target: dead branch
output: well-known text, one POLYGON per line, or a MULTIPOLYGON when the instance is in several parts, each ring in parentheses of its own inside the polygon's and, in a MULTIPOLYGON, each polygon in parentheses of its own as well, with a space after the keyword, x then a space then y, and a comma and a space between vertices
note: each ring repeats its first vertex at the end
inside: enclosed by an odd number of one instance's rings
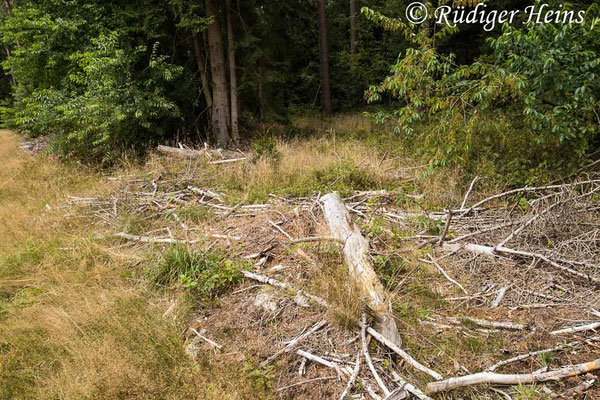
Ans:
POLYGON ((559 335, 571 333, 582 332, 593 330, 600 328, 600 322, 595 322, 597 323, 593 323, 585 325, 570 327, 565 328, 551 332, 552 335, 559 335))
POLYGON ((526 326, 521 324, 499 321, 492 321, 481 319, 464 316, 460 317, 454 317, 449 319, 455 323, 460 324, 463 322, 468 322, 484 328, 502 329, 509 330, 525 330, 526 326))
POLYGON ((430 263, 434 265, 442 274, 448 281, 460 288, 463 293, 468 296, 469 296, 469 292, 457 281, 450 277, 446 272, 439 264, 431 254, 427 254, 430 261, 430 263))
POLYGON ((217 343, 209 339, 201 334, 195 329, 191 328, 192 332, 202 339, 208 343, 213 347, 219 349, 220 351, 223 347, 217 343))
POLYGON ((298 344, 309 336, 316 332, 326 325, 327 321, 323 320, 314 325, 311 329, 289 342, 286 346, 275 353, 262 362, 260 364, 260 368, 264 367, 269 364, 274 360, 285 352, 289 352, 295 348, 298 344))
POLYGON ((313 301, 323 307, 327 308, 329 305, 326 300, 319 297, 306 292, 300 289, 296 288, 291 285, 287 283, 281 282, 275 279, 271 278, 244 270, 241 270, 241 272, 246 278, 251 279, 283 289, 291 291, 307 298, 313 301))
POLYGON ((407 353, 401 349, 396 345, 385 337, 370 327, 367 327, 366 330, 373 338, 389 348, 397 354, 408 364, 414 368, 418 370, 427 374, 437 380, 443 379, 443 376, 418 362, 407 353))
POLYGON ((196 159, 202 156, 206 152, 202 151, 190 150, 173 147, 160 145, 156 148, 158 152, 166 155, 171 156, 190 159, 196 159))
POLYGON ((547 353, 555 351, 560 350, 567 347, 572 347, 580 342, 573 342, 571 343, 558 345, 552 348, 545 349, 531 352, 500 361, 488 368, 487 371, 492 372, 496 370, 500 367, 511 363, 520 361, 536 356, 540 354, 547 353))
POLYGON ((366 329, 368 328, 366 315, 363 311, 362 320, 361 333, 362 351, 364 355, 365 359, 374 378, 380 388, 383 392, 384 396, 388 397, 391 393, 379 375, 371 359, 367 343, 367 338, 366 329))
POLYGON ((361 361, 361 353, 360 351, 357 355, 355 368, 348 382, 344 391, 341 395, 339 399, 344 400, 349 393, 353 386, 360 371, 361 361))
POLYGON ((590 362, 574 365, 564 367, 558 370, 553 371, 525 374, 500 374, 489 372, 483 372, 465 376, 452 378, 442 381, 429 383, 427 386, 427 393, 432 394, 450 390, 460 387, 484 384, 511 385, 518 385, 560 380, 566 378, 586 373, 600 369, 600 358, 590 362))

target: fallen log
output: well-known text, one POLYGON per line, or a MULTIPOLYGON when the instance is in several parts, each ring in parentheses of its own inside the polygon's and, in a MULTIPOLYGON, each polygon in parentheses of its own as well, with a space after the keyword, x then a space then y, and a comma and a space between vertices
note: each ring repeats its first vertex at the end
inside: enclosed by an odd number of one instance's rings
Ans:
POLYGON ((541 372, 536 372, 528 374, 500 374, 488 372, 483 372, 465 376, 450 378, 446 380, 437 382, 432 382, 427 385, 427 390, 428 394, 432 394, 450 390, 460 387, 484 384, 507 385, 518 385, 560 380, 566 378, 586 373, 600 369, 600 358, 590 362, 574 365, 564 367, 555 371, 541 372))
POLYGON ((182 158, 192 159, 196 159, 200 157, 204 154, 204 151, 200 151, 184 149, 168 146, 160 145, 156 148, 158 152, 166 155, 171 156, 182 158))
POLYGON ((401 339, 396 324, 388 309, 385 291, 374 270, 369 257, 369 240, 362 235, 357 225, 352 223, 350 215, 340 196, 335 191, 320 198, 323 208, 325 219, 328 224, 331 236, 344 242, 343 247, 343 254, 351 276, 367 299, 367 304, 374 312, 376 326, 384 336, 394 343, 401 344, 401 339))

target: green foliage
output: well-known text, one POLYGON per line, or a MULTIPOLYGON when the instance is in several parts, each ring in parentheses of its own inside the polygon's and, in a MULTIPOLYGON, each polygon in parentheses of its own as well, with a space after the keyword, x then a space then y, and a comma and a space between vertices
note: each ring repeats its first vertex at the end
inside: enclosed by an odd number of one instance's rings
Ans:
MULTIPOLYGON (((55 134, 54 148, 64 155, 71 155, 83 160, 111 162, 124 150, 149 144, 163 133, 171 120, 179 116, 179 109, 167 94, 168 85, 181 75, 183 67, 171 65, 160 51, 159 43, 153 39, 157 32, 151 27, 127 26, 131 21, 126 17, 115 17, 116 12, 131 11, 98 1, 81 3, 55 0, 45 3, 27 2, 15 8, 13 17, 7 20, 2 27, 2 34, 5 45, 12 46, 18 43, 18 47, 2 65, 17 78, 14 106, 6 117, 8 124, 34 135, 55 134), (133 36, 148 28, 144 40, 137 43, 133 36)), ((152 23, 160 23, 160 19, 155 19, 152 23)))
POLYGON ((275 161, 275 162, 279 161, 281 157, 281 153, 277 150, 277 141, 275 137, 267 135, 263 135, 252 141, 252 149, 255 160, 265 159, 275 161))
MULTIPOLYGON (((383 110, 373 115, 379 123, 391 119, 396 123, 396 133, 410 138, 422 146, 433 167, 458 163, 469 165, 471 161, 495 159, 498 166, 498 171, 516 180, 524 180, 546 167, 564 168, 576 165, 600 140, 600 41, 598 8, 595 4, 587 12, 587 21, 583 24, 531 24, 521 29, 505 26, 501 36, 488 40, 492 53, 469 65, 456 65, 453 54, 443 55, 433 45, 434 39, 416 35, 413 41, 418 47, 408 49, 392 68, 392 73, 380 84, 372 87, 365 93, 369 102, 382 101, 384 93, 399 100, 399 106, 393 111, 383 110)), ((388 28, 409 31, 410 27, 365 9, 368 17, 388 28)))
POLYGON ((154 278, 155 284, 166 285, 176 283, 195 294, 203 298, 212 298, 216 297, 241 280, 243 276, 240 271, 245 265, 227 259, 219 254, 211 252, 198 252, 182 246, 174 246, 165 252, 159 264, 159 269, 154 278))

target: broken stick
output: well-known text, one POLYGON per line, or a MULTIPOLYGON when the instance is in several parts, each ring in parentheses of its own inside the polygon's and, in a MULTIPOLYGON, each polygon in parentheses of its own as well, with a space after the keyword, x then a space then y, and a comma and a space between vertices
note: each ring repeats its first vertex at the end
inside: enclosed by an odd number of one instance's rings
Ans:
POLYGON ((600 358, 590 362, 574 365, 564 367, 555 371, 543 372, 538 372, 527 374, 500 374, 488 372, 483 372, 465 376, 451 378, 443 381, 429 383, 427 386, 427 393, 432 394, 453 389, 460 387, 483 384, 512 385, 518 385, 560 380, 566 378, 586 373, 600 369, 600 358))

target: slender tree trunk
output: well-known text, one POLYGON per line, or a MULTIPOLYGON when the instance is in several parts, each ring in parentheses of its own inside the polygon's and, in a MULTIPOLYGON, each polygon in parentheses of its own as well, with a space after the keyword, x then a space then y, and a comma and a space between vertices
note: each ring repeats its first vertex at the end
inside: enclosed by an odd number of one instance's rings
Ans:
POLYGON ((219 146, 226 147, 230 144, 229 124, 230 118, 230 113, 226 72, 223 39, 218 16, 218 5, 216 0, 206 0, 206 13, 207 17, 213 17, 214 22, 209 25, 207 30, 210 53, 210 57, 212 84, 212 92, 213 96, 212 101, 213 107, 211 116, 213 133, 219 146))
POLYGON ((236 73, 235 48, 235 44, 232 19, 231 6, 231 0, 225 0, 227 30, 228 50, 228 55, 230 79, 230 95, 231 117, 231 124, 230 122, 232 138, 235 144, 239 144, 238 110, 237 78, 236 73))
POLYGON ((356 0, 350 0, 350 44, 351 66, 353 67, 355 66, 356 56, 356 0))
POLYGON ((326 0, 318 0, 318 17, 320 37, 320 55, 321 73, 322 95, 322 110, 325 116, 331 116, 331 98, 329 76, 328 43, 327 45, 326 11, 326 0))
POLYGON ((200 40, 199 34, 195 33, 194 32, 193 37, 194 50, 198 68, 200 74, 202 86, 202 90, 206 101, 209 117, 212 115, 212 107, 213 105, 210 85, 205 60, 203 53, 202 46, 200 40))

